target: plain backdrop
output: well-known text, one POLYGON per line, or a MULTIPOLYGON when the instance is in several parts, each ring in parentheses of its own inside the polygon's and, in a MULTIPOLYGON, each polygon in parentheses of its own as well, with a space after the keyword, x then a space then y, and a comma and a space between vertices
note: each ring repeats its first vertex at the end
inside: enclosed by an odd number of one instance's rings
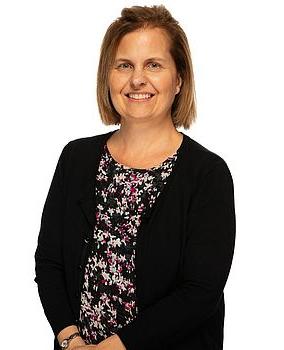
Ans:
POLYGON ((43 312, 34 280, 34 257, 43 206, 60 153, 65 144, 73 139, 101 134, 118 127, 103 125, 99 117, 96 99, 96 73, 101 41, 109 24, 119 16, 122 8, 134 5, 151 5, 163 3, 180 23, 187 35, 192 54, 196 86, 198 115, 196 123, 185 133, 206 147, 223 157, 230 168, 234 181, 237 227, 234 259, 225 290, 226 311, 224 333, 224 350, 277 349, 283 347, 283 242, 283 178, 283 99, 284 63, 283 34, 284 30, 282 1, 217 0, 213 1, 114 1, 30 0, 20 1, 9 0, 0 2, 0 52, 1 185, 1 349, 53 349, 53 334, 43 312))

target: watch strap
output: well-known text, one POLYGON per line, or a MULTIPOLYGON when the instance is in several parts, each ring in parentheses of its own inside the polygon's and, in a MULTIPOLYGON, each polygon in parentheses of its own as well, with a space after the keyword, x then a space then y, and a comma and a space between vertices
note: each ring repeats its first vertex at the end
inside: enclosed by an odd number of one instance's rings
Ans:
POLYGON ((80 333, 78 332, 76 332, 72 334, 67 338, 62 341, 60 345, 61 347, 61 349, 67 349, 71 340, 78 336, 80 336, 80 333))

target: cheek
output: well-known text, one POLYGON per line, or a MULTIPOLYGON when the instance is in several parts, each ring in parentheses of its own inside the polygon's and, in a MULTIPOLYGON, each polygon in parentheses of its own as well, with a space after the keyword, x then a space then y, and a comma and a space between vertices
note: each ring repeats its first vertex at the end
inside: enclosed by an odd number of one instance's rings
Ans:
POLYGON ((114 75, 110 75, 109 82, 109 86, 111 91, 116 92, 120 91, 125 85, 126 84, 128 80, 126 76, 117 75, 113 74, 114 75))
POLYGON ((162 93, 163 91, 166 93, 170 93, 175 90, 175 82, 172 76, 168 75, 170 76, 156 77, 152 77, 151 80, 156 89, 162 93))

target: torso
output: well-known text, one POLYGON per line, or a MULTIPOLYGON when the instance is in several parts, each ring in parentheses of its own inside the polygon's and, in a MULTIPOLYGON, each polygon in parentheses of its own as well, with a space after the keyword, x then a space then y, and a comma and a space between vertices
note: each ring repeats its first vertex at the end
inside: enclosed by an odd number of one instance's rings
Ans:
POLYGON ((84 280, 81 286, 81 301, 79 323, 80 334, 87 344, 99 343, 116 332, 135 319, 140 312, 138 305, 136 281, 136 249, 139 227, 144 217, 148 215, 156 200, 163 190, 175 166, 178 156, 178 152, 164 161, 159 167, 150 169, 127 168, 113 159, 106 144, 104 145, 96 177, 95 193, 96 197, 96 222, 92 238, 92 250, 89 254, 84 271, 84 280))

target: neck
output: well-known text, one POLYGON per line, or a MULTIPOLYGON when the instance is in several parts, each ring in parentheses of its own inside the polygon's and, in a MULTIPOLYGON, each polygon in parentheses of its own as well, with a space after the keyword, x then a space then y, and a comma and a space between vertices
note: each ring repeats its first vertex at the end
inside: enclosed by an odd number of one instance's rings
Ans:
POLYGON ((155 125, 157 126, 149 125, 130 125, 126 123, 122 123, 119 130, 113 134, 113 141, 121 151, 122 149, 125 153, 132 154, 141 154, 139 155, 155 153, 160 150, 166 150, 170 148, 174 145, 178 143, 182 138, 181 133, 177 131, 172 122, 170 123, 166 123, 163 125, 155 125))

